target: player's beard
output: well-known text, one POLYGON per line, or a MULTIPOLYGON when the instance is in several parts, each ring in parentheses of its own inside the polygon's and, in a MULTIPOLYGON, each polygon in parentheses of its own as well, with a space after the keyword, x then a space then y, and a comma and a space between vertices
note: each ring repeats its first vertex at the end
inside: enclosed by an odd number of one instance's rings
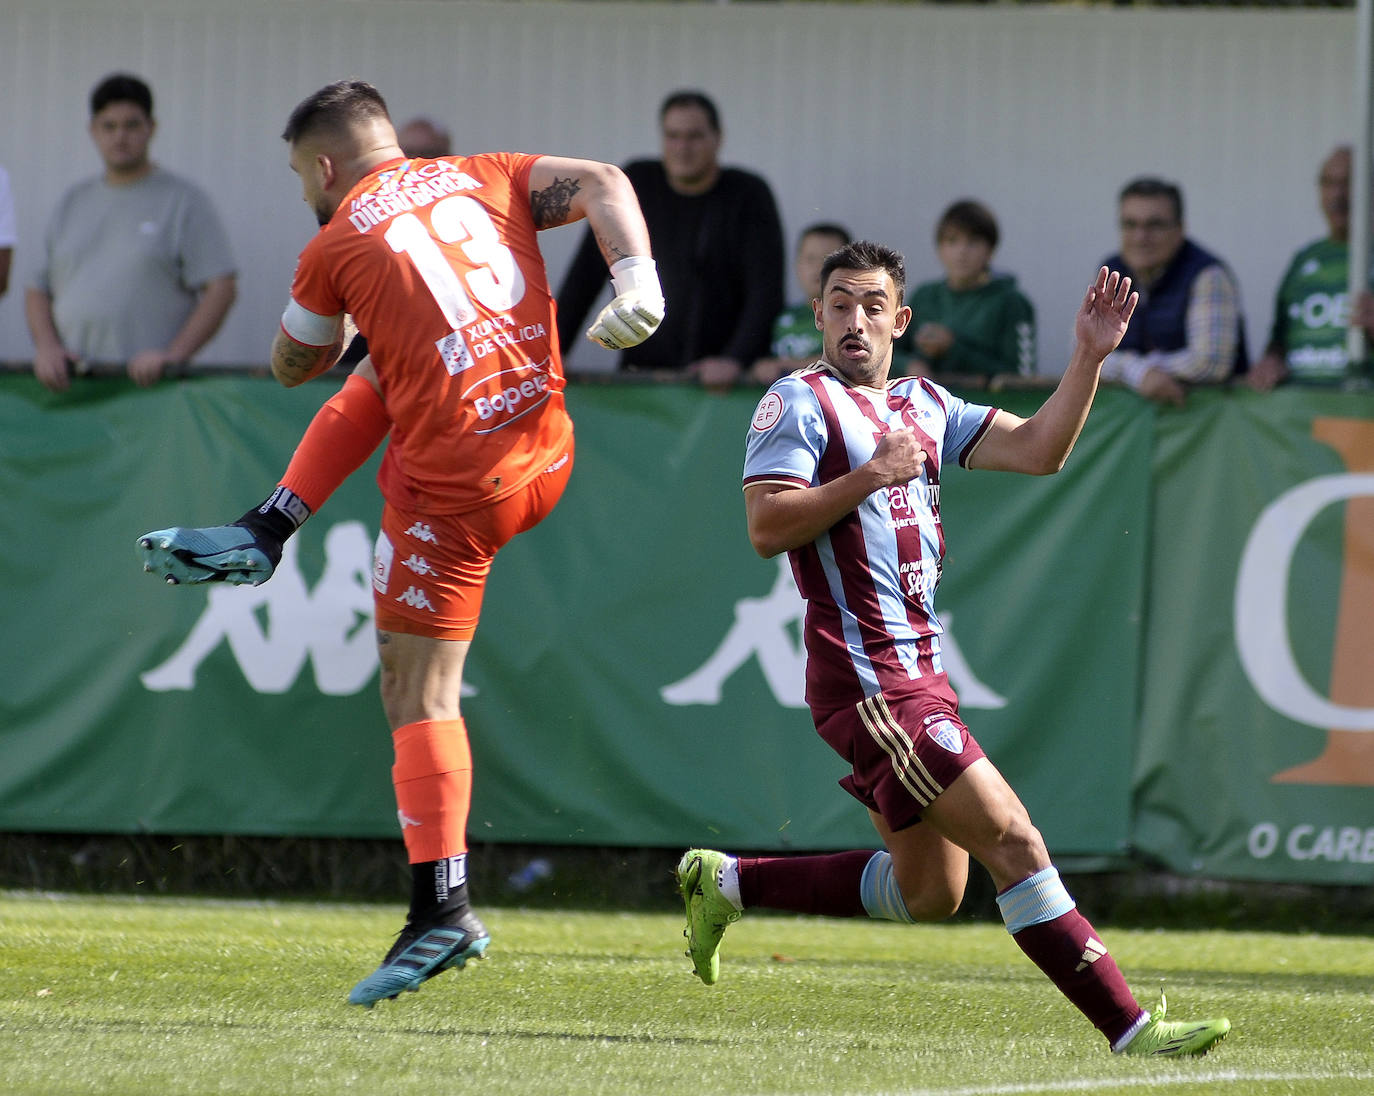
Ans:
POLYGON ((324 227, 329 223, 337 209, 337 204, 332 205, 327 197, 322 196, 313 203, 312 207, 320 227, 324 227))
POLYGON ((850 383, 858 385, 871 385, 877 380, 881 372, 882 359, 870 341, 854 336, 846 336, 837 343, 833 352, 826 355, 831 363, 850 383), (856 344, 866 351, 868 356, 860 361, 846 358, 841 352, 846 346, 856 344))

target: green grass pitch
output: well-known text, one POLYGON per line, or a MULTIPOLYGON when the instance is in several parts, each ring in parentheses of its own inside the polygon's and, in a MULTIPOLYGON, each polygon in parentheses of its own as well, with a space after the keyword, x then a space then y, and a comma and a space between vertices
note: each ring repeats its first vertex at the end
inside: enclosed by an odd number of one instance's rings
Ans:
POLYGON ((984 1096, 1069 1093, 1188 1096, 1366 1096, 1374 1091, 1374 946, 1367 937, 1215 931, 1105 930, 1103 934, 1141 1000, 1152 1001, 1162 981, 1178 1017, 1226 1014, 1235 1029, 1214 1053, 1203 1059, 1146 1061, 1110 1056, 1104 1042, 1027 961, 999 926, 967 923, 912 927, 866 922, 748 915, 725 936, 720 985, 705 988, 690 975, 677 916, 483 908, 494 938, 489 957, 368 1012, 345 1004, 348 988, 377 963, 403 916, 399 907, 72 897, 0 893, 0 1091, 8 1096, 387 1093, 546 1094, 553 1096, 984 1096))

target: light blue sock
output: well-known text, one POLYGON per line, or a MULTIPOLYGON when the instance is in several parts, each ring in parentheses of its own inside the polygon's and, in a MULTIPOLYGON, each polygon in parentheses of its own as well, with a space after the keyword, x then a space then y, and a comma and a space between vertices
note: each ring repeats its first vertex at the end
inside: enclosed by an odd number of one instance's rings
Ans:
POLYGON ((1075 903, 1064 886, 1057 870, 1050 866, 997 895, 996 900, 1009 933, 1014 934, 1031 926, 1052 920, 1074 909, 1075 903))
POLYGON ((916 923, 904 901, 893 870, 891 855, 885 851, 878 851, 868 862, 861 876, 860 895, 863 906, 872 918, 888 920, 901 923, 916 923))

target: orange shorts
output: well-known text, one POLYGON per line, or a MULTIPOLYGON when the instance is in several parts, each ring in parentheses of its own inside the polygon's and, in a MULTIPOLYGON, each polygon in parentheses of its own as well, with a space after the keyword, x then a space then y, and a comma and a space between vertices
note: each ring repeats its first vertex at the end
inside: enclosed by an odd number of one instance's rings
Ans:
POLYGON ((375 621, 377 629, 449 640, 470 640, 475 633, 487 578, 496 552, 516 535, 536 525, 550 513, 561 496, 572 472, 573 454, 571 442, 566 453, 522 489, 492 505, 453 515, 426 515, 385 504, 373 562, 375 621))

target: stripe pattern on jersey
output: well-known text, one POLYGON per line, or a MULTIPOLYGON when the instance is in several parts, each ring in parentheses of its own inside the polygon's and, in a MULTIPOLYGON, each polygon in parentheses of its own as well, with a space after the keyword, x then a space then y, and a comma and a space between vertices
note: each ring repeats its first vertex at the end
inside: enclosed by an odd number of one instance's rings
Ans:
POLYGON ((879 693, 865 699, 856 707, 863 725, 876 744, 889 756, 893 771, 902 785, 923 810, 944 790, 917 755, 915 743, 892 714, 884 697, 879 693))
POLYGON ((903 377, 881 388, 851 385, 823 363, 780 379, 764 396, 746 438, 745 487, 768 483, 806 488, 834 482, 870 460, 883 436, 897 429, 911 430, 927 456, 919 475, 909 482, 878 489, 813 541, 788 551, 798 588, 807 603, 807 702, 823 708, 848 707, 877 692, 900 698, 943 672, 940 640, 942 629, 933 605, 945 548, 939 496, 942 464, 947 459, 964 464, 997 415, 995 408, 967 403, 932 382, 903 377))
MULTIPOLYGON (((936 628, 915 597, 885 604, 869 563, 870 541, 890 534, 875 528, 865 528, 865 507, 861 506, 844 517, 813 545, 823 572, 833 577, 830 588, 836 606, 834 617, 852 652, 861 649, 864 656, 853 659, 865 694, 893 691, 915 679, 942 672, 936 628), (918 641, 916 645, 900 644, 884 624, 904 617, 918 641), (840 604, 850 609, 847 618, 837 610, 840 604)), ((820 371, 804 376, 822 409, 828 440, 818 466, 818 482, 827 484, 867 461, 868 453, 850 451, 849 437, 843 427, 842 412, 830 396, 836 387, 825 384, 828 373, 820 371)), ((866 392, 847 385, 839 388, 838 398, 848 402, 861 418, 870 422, 874 436, 887 433, 891 427, 877 414, 866 392)), ((919 525, 911 525, 892 535, 917 563, 925 559, 919 525)), ((913 424, 933 469, 939 466, 940 445, 913 424)), ((886 397, 889 409, 900 410, 903 399, 890 394, 886 397)))

